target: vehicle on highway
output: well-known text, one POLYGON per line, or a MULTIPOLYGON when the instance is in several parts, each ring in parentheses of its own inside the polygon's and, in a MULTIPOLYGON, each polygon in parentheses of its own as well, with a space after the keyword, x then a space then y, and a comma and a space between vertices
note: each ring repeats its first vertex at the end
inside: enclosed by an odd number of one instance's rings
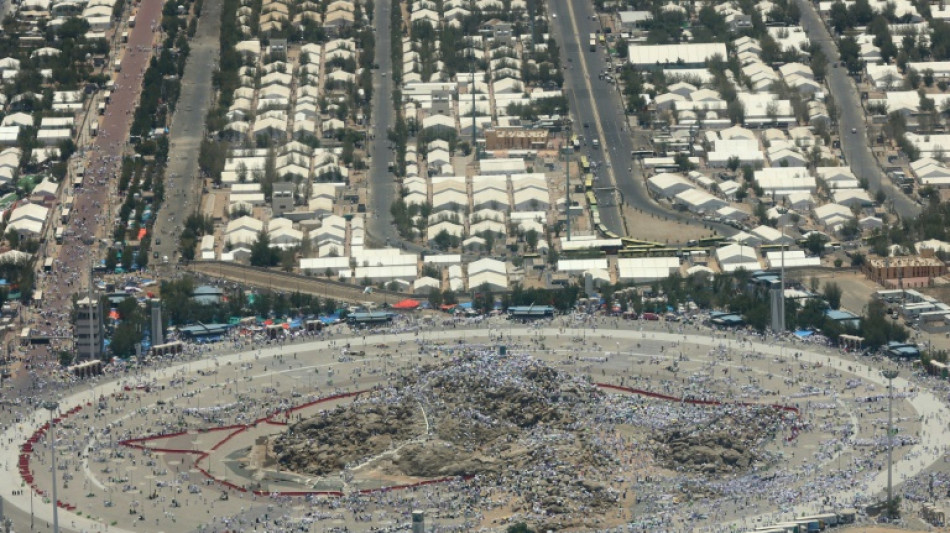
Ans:
POLYGON ((857 130, 856 128, 852 128, 852 131, 851 129, 852 134, 854 134, 858 131, 857 130))
POLYGON ((600 144, 598 139, 593 139, 592 142, 592 146, 595 148, 599 148, 600 144))

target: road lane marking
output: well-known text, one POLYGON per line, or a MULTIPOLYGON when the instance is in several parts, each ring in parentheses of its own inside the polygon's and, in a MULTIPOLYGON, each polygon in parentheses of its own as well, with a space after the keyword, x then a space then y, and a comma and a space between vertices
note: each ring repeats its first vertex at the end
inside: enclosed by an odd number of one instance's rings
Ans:
MULTIPOLYGON (((575 37, 574 41, 577 45, 579 53, 579 58, 583 72, 583 77, 588 93, 589 98, 591 98, 591 108, 594 116, 595 128, 600 138, 606 140, 606 136, 601 121, 598 109, 592 98, 593 92, 590 76, 587 66, 586 57, 579 40, 580 33, 578 28, 573 6, 572 0, 568 0, 567 3, 569 16, 575 37)), ((610 154, 610 150, 605 143, 601 143, 600 149, 603 153, 604 158, 607 164, 607 172, 610 184, 616 192, 618 189, 610 154)), ((621 233, 627 234, 626 227, 626 222, 622 212, 622 204, 617 206, 619 216, 622 227, 619 228, 621 233)))

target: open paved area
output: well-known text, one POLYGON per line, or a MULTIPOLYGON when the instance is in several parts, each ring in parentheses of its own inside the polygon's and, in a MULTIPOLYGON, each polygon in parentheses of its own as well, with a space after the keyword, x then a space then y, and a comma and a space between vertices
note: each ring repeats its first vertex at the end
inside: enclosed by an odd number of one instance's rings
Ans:
MULTIPOLYGON (((510 519, 536 520, 529 510, 513 511, 503 491, 492 506, 471 491, 499 491, 472 481, 454 480, 409 490, 375 492, 388 481, 341 471, 336 481, 311 479, 275 472, 255 478, 240 459, 261 438, 284 430, 283 424, 347 402, 343 397, 326 404, 309 405, 325 397, 367 390, 418 370, 420 363, 446 361, 468 350, 493 350, 502 344, 514 355, 531 358, 574 377, 682 397, 794 406, 802 418, 763 445, 763 455, 782 458, 752 470, 720 478, 667 469, 648 461, 623 466, 624 473, 657 472, 632 485, 623 506, 603 516, 601 526, 576 529, 617 531, 654 529, 712 531, 742 530, 830 508, 860 507, 879 498, 886 485, 885 451, 886 386, 877 368, 817 346, 776 342, 674 326, 658 331, 627 328, 629 322, 574 322, 566 318, 530 327, 496 319, 475 324, 455 323, 434 330, 432 323, 405 323, 385 334, 361 335, 343 330, 329 337, 289 339, 277 345, 219 345, 198 359, 155 370, 133 372, 80 385, 60 405, 58 457, 62 525, 71 531, 287 531, 303 526, 312 531, 360 531, 406 525, 411 507, 426 509, 437 531, 502 531, 510 519), (702 488, 708 496, 686 505, 671 505, 683 497, 685 487, 702 488), (118 442, 164 434, 171 437, 119 446, 118 442), (633 529, 615 529, 635 516, 641 519, 633 529)), ((906 381, 907 369, 894 381, 896 422, 895 483, 907 481, 942 460, 950 420, 944 390, 937 394, 906 381)), ((24 453, 37 493, 49 494, 49 450, 43 426, 50 416, 43 410, 24 417, 2 437, 9 443, 0 462, 9 477, 20 479, 24 453)), ((28 516, 32 494, 28 489, 2 495, 20 516, 28 516)), ((48 522, 52 508, 32 493, 35 518, 48 522)), ((658 421, 672 416, 668 404, 649 406, 658 421)))

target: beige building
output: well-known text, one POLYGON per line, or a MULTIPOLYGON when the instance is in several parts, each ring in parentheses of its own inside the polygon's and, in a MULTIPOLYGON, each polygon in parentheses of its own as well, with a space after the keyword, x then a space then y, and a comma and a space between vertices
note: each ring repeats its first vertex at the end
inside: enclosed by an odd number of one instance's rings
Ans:
POLYGON ((547 147, 549 137, 547 130, 522 130, 494 129, 485 132, 486 150, 541 150, 547 147))
POLYGON ((928 285, 930 281, 947 273, 947 268, 944 262, 933 256, 932 252, 925 251, 924 255, 900 257, 878 258, 870 259, 866 262, 863 270, 868 278, 884 286, 895 286, 902 285, 907 287, 928 285))

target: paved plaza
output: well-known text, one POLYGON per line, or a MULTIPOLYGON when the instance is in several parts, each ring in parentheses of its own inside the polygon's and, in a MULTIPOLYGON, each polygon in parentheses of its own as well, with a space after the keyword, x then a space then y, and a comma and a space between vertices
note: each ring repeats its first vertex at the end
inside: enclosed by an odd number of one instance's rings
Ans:
MULTIPOLYGON (((498 319, 439 330, 403 325, 383 334, 339 334, 251 347, 220 346, 204 358, 77 385, 60 403, 57 456, 61 526, 68 531, 338 531, 393 531, 406 527, 411 509, 423 509, 435 531, 501 531, 514 519, 544 524, 544 517, 511 505, 517 496, 477 480, 450 479, 414 488, 378 490, 407 482, 355 464, 326 477, 304 476, 274 468, 255 472, 244 459, 261 439, 283 432, 291 424, 353 401, 350 394, 390 384, 397 377, 412 374, 424 363, 444 364, 468 350, 494 351, 503 345, 510 354, 529 357, 588 382, 614 385, 681 398, 788 406, 797 409, 799 419, 763 444, 762 454, 775 460, 747 471, 719 476, 674 469, 637 455, 619 466, 616 489, 625 491, 616 508, 575 529, 612 531, 663 530, 729 531, 746 529, 828 509, 859 508, 878 500, 886 484, 887 388, 878 368, 826 348, 695 329, 640 330, 636 322, 575 323, 566 318, 529 326, 498 319)), ((894 380, 895 484, 913 478, 942 459, 950 421, 945 390, 937 392, 908 383, 909 368, 894 380)), ((53 508, 42 495, 51 492, 47 423, 50 414, 40 409, 7 430, 1 463, 8 479, 21 479, 25 455, 36 491, 4 491, 5 504, 36 516, 49 522, 53 508)), ((657 429, 670 417, 684 416, 675 401, 647 405, 657 429)))

